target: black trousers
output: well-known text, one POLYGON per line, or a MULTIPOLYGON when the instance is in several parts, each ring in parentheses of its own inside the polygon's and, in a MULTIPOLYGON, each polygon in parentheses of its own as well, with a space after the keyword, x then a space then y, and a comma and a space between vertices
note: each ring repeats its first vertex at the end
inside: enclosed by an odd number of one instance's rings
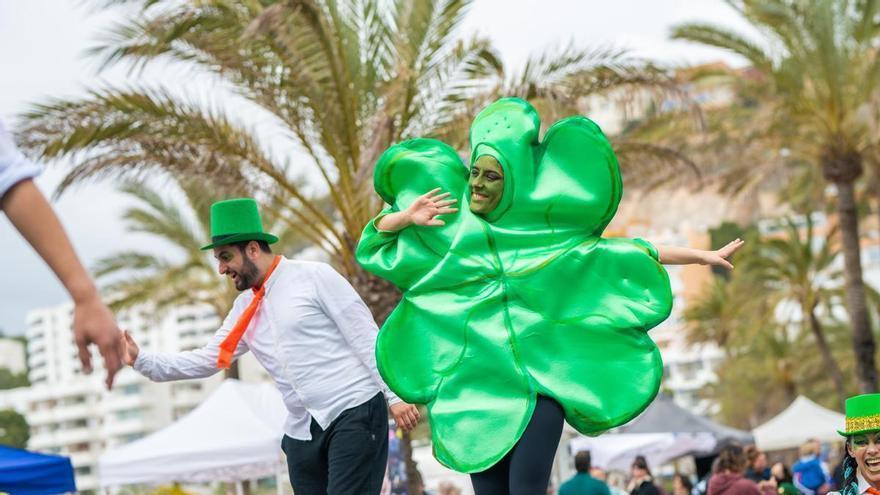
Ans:
POLYGON ((546 495, 553 463, 560 439, 564 420, 564 413, 562 407, 552 399, 539 394, 533 414, 521 438, 507 455, 487 470, 471 474, 471 479, 476 495, 546 495))
POLYGON ((312 437, 310 441, 296 440, 285 435, 282 440, 282 449, 286 455, 291 484, 296 495, 378 495, 381 489, 386 468, 388 452, 388 411, 383 395, 379 393, 367 402, 346 410, 323 431, 313 418, 310 428, 312 437))

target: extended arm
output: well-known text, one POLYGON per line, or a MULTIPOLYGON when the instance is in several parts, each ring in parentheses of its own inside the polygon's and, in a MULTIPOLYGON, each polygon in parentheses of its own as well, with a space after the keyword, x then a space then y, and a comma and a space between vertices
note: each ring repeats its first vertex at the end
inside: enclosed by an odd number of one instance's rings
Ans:
POLYGON ((376 226, 378 230, 397 232, 411 225, 434 226, 441 226, 446 224, 436 216, 456 212, 457 208, 449 207, 457 201, 456 199, 447 199, 451 193, 440 193, 440 188, 435 188, 417 199, 404 211, 390 213, 384 216, 377 222, 376 226))
POLYGON ((736 239, 718 250, 713 251, 671 246, 656 246, 659 256, 661 264, 678 265, 695 264, 721 266, 732 270, 734 267, 727 259, 745 243, 740 239, 736 239))
MULTIPOLYGON (((185 379, 202 378, 214 375, 220 370, 217 366, 217 360, 219 353, 219 345, 225 338, 233 326, 240 312, 233 309, 208 344, 201 348, 177 353, 153 353, 141 351, 128 331, 124 332, 124 349, 123 358, 125 363, 152 381, 160 382, 185 379)), ((235 350, 233 360, 247 352, 248 348, 245 342, 241 340, 235 350)))

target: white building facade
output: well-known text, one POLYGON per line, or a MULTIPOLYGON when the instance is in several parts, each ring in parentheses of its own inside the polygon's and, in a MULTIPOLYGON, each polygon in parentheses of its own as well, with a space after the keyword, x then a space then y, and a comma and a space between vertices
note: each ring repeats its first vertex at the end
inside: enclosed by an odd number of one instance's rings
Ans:
MULTIPOLYGON (((30 426, 28 449, 69 456, 75 469, 77 486, 80 491, 99 489, 97 472, 98 458, 105 450, 133 441, 161 428, 189 412, 217 387, 223 378, 223 372, 206 379, 154 384, 127 367, 117 374, 112 392, 104 386, 104 372, 100 355, 93 349, 93 375, 86 376, 82 372, 71 330, 73 311, 72 304, 32 311, 27 317, 27 341, 30 388, 0 392, 0 408, 13 408, 25 416, 30 426)), ((155 352, 179 352, 204 346, 219 327, 220 319, 208 306, 181 306, 156 314, 148 305, 117 313, 119 328, 128 329, 141 348, 155 352)), ((254 381, 268 378, 251 356, 247 355, 240 361, 242 379, 254 381)))

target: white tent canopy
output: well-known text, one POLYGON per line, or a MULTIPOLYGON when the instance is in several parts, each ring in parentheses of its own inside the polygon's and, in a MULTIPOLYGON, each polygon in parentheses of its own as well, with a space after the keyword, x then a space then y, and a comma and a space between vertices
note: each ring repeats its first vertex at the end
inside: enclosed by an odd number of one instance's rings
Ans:
POLYGON ((845 415, 825 408, 802 396, 798 396, 789 407, 770 420, 754 429, 753 433, 757 447, 762 450, 768 451, 785 449, 797 447, 809 439, 814 438, 824 442, 840 441, 841 439, 836 430, 843 429, 845 421, 845 415))
POLYGON ((573 453, 582 450, 590 450, 592 465, 608 470, 616 470, 627 471, 636 456, 643 455, 650 466, 656 466, 664 464, 694 451, 711 451, 715 446, 717 442, 713 435, 709 433, 622 433, 620 434, 607 434, 596 437, 581 436, 573 439, 570 443, 570 448, 573 453))
POLYGON ((99 460, 99 478, 102 487, 139 483, 202 482, 219 481, 231 482, 277 475, 281 468, 282 456, 280 447, 286 410, 279 392, 270 384, 248 384, 226 379, 215 392, 194 410, 176 422, 144 438, 105 453, 99 460))

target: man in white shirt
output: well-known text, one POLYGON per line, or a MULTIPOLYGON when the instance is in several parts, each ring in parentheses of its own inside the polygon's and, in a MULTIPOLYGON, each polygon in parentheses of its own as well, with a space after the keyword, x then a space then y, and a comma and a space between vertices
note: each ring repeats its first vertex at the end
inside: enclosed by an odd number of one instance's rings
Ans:
POLYGON ((211 209, 212 243, 202 249, 212 249, 219 264, 219 273, 230 277, 238 290, 243 291, 210 343, 200 349, 174 354, 141 353, 128 331, 125 335, 124 361, 149 379, 159 381, 208 377, 250 349, 276 382, 289 413, 282 442, 294 491, 298 494, 379 494, 387 460, 388 434, 386 399, 397 424, 409 431, 420 419, 416 408, 397 399, 378 374, 375 357, 375 341, 378 329, 369 311, 350 284, 327 264, 289 260, 272 254, 269 245, 278 239, 264 231, 254 199, 233 199, 215 203, 211 209))
POLYGON ((96 344, 103 358, 106 371, 106 386, 110 389, 115 374, 121 366, 120 351, 120 333, 112 314, 102 301, 95 285, 90 276, 81 263, 53 209, 32 180, 42 171, 38 165, 30 161, 17 149, 11 135, 0 120, 0 208, 7 216, 12 224, 22 235, 53 271, 62 283, 74 302, 74 316, 73 331, 83 371, 89 374, 92 369, 91 356, 88 345, 96 344))

